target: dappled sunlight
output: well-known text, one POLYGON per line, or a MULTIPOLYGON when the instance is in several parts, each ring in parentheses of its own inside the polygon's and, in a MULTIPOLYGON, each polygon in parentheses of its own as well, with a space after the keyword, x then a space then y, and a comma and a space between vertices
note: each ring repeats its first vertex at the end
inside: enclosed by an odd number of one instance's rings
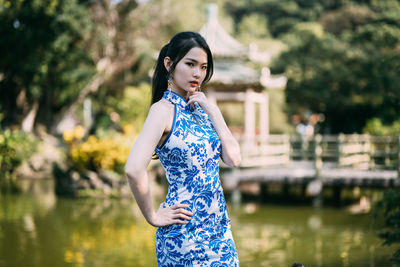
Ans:
POLYGON ((156 229, 144 222, 125 227, 116 227, 114 223, 104 224, 94 233, 90 228, 89 232, 84 229, 75 229, 70 236, 69 244, 65 249, 65 262, 71 262, 76 263, 89 262, 95 266, 149 266, 155 263, 155 251, 154 238, 156 229))
POLYGON ((2 205, 0 209, 0 258, 8 262, 8 266, 24 266, 32 257, 36 259, 32 266, 43 266, 45 262, 62 262, 76 266, 99 266, 154 266, 156 262, 154 239, 156 229, 148 224, 143 218, 135 215, 137 207, 131 199, 88 199, 84 200, 58 199, 57 204, 43 212, 43 206, 39 196, 11 196, 1 199, 2 205))
POLYGON ((255 214, 247 215, 240 210, 231 212, 233 233, 242 266, 252 266, 256 261, 261 266, 289 266, 295 262, 300 262, 309 266, 379 266, 386 262, 391 249, 380 247, 382 241, 378 238, 374 229, 370 228, 370 215, 350 215, 343 210, 328 209, 324 211, 315 210, 307 207, 293 207, 259 206, 255 214))
MULTIPOLYGON (((119 199, 100 198, 96 199, 74 199, 58 198, 54 205, 45 207, 39 199, 43 196, 24 195, 1 198, 0 215, 0 266, 6 261, 8 266, 24 266, 26 262, 31 262, 30 266, 43 266, 47 264, 61 266, 97 266, 156 266, 155 239, 156 229, 148 224, 142 216, 133 198, 119 199)), ((310 266, 387 266, 392 248, 379 246, 382 242, 377 236, 377 232, 371 226, 371 214, 350 215, 345 209, 325 208, 321 210, 298 206, 276 206, 254 203, 249 203, 245 205, 230 209, 230 217, 232 221, 232 229, 241 264, 241 266, 289 266, 295 262, 300 262, 310 266)), ((160 201, 156 200, 155 205, 160 201)))

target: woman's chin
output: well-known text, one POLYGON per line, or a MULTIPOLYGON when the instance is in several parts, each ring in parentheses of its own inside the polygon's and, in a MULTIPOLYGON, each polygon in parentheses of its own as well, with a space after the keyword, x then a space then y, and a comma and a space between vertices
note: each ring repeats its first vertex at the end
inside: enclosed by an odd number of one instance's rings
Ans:
POLYGON ((189 88, 185 90, 189 93, 195 93, 196 91, 196 87, 189 87, 189 88))

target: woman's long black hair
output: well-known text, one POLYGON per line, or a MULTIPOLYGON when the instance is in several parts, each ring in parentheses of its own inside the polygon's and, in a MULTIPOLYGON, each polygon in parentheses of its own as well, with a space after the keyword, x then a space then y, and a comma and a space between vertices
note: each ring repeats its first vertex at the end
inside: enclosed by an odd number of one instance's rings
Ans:
POLYGON ((155 103, 161 99, 165 90, 167 90, 168 85, 167 78, 168 74, 172 74, 178 62, 188 53, 191 48, 198 47, 204 49, 207 55, 207 70, 205 78, 203 84, 210 80, 213 73, 213 63, 212 54, 204 38, 199 34, 199 33, 189 32, 181 32, 177 34, 172 38, 168 44, 164 45, 159 54, 154 73, 152 81, 152 100, 151 104, 155 103), (172 62, 169 73, 164 65, 164 57, 169 57, 172 62))

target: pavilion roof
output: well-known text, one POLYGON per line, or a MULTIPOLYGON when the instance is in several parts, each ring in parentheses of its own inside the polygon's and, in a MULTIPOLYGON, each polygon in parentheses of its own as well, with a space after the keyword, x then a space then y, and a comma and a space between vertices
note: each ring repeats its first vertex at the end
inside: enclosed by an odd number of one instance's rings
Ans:
POLYGON ((246 57, 248 53, 248 47, 242 44, 236 40, 219 24, 218 19, 218 6, 215 4, 209 4, 207 7, 207 23, 203 25, 200 30, 200 34, 205 38, 212 52, 215 57, 228 57, 233 58, 246 57))
POLYGON ((214 73, 210 81, 210 85, 215 89, 225 91, 227 88, 231 91, 243 91, 243 86, 252 88, 257 91, 265 90, 263 88, 274 89, 281 89, 285 88, 287 81, 286 75, 271 75, 269 68, 263 68, 261 72, 259 72, 247 66, 243 63, 238 61, 224 60, 216 60, 214 63, 214 73))
MULTIPOLYGON (((263 57, 269 59, 271 55, 258 52, 256 48, 250 49, 236 40, 228 33, 224 29, 218 22, 218 6, 215 4, 209 4, 207 7, 207 13, 208 19, 206 24, 201 28, 200 33, 206 40, 215 58, 214 63, 214 74, 210 82, 215 89, 226 90, 228 85, 230 90, 243 90, 243 86, 250 87, 256 90, 262 90, 266 88, 272 89, 277 88, 282 88, 286 86, 287 78, 283 75, 271 75, 269 69, 264 67, 261 73, 245 65, 245 59, 250 59, 263 57)), ((264 59, 258 61, 266 61, 264 59)))
POLYGON ((247 67, 244 63, 238 61, 222 60, 215 60, 214 63, 214 73, 212 78, 210 82, 213 83, 219 83, 228 85, 237 84, 245 84, 249 85, 254 84, 260 84, 260 73, 251 68, 247 67))

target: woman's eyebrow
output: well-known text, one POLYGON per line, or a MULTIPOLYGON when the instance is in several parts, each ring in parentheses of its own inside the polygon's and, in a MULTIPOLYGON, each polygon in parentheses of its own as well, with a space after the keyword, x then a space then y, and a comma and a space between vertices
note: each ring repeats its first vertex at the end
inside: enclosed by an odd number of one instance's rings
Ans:
MULTIPOLYGON (((197 63, 199 62, 195 59, 191 58, 185 58, 185 60, 187 60, 197 63)), ((202 63, 202 65, 207 65, 207 62, 203 62, 205 63, 202 63)))

